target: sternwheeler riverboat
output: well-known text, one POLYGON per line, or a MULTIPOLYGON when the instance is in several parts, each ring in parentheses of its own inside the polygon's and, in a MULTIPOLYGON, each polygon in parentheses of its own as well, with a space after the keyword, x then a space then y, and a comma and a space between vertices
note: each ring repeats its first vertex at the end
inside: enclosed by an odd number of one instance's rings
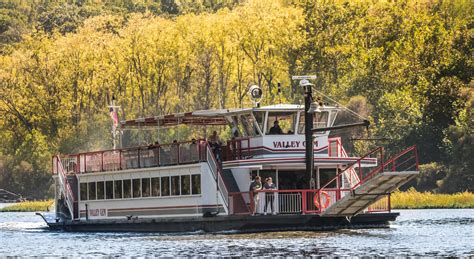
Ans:
POLYGON ((55 155, 52 160, 52 170, 56 188, 56 220, 47 221, 49 228, 70 231, 129 231, 162 232, 202 231, 210 232, 231 230, 248 231, 319 230, 326 229, 385 226, 399 215, 390 211, 390 193, 419 173, 416 147, 412 146, 389 159, 384 159, 383 148, 377 148, 362 156, 348 155, 340 137, 329 134, 342 107, 319 104, 315 110, 304 105, 278 104, 269 106, 237 109, 205 110, 120 121, 117 126, 118 132, 130 129, 166 129, 180 125, 211 127, 220 127, 231 132, 230 137, 220 141, 204 137, 167 144, 154 143, 140 146, 66 155, 55 155), (269 189, 262 188, 269 177, 273 179, 273 187, 269 189), (309 129, 314 128, 308 143, 308 117, 313 123, 309 129), (258 175, 261 179, 261 183, 254 182, 258 175))

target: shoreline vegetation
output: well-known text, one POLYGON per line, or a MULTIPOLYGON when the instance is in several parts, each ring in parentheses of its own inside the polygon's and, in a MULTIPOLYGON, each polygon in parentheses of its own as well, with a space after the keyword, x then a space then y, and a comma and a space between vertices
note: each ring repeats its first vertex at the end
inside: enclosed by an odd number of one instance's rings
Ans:
POLYGON ((468 192, 463 192, 451 194, 438 194, 430 192, 418 192, 414 189, 410 189, 409 191, 403 192, 398 191, 391 194, 391 205, 392 209, 430 209, 453 208, 474 208, 474 193, 468 192))
MULTIPOLYGON (((454 208, 474 208, 474 193, 466 192, 451 194, 438 194, 430 192, 418 192, 412 189, 405 192, 398 191, 391 194, 391 203, 392 209, 431 209, 454 208)), ((54 202, 51 198, 51 200, 35 201, 30 201, 13 204, 0 209, 0 212, 25 212, 48 211, 53 210, 54 202)))
POLYGON ((29 212, 46 211, 50 211, 54 209, 54 203, 53 199, 49 199, 51 200, 31 201, 27 201, 5 206, 5 207, 0 209, 0 212, 29 212))

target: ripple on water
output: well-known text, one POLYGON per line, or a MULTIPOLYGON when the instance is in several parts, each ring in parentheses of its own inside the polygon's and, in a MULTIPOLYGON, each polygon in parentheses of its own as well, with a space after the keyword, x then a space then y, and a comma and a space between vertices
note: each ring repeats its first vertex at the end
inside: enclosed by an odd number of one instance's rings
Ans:
POLYGON ((20 213, 0 214, 0 255, 73 256, 228 256, 313 256, 317 255, 346 256, 382 256, 386 255, 399 256, 474 256, 473 246, 474 242, 474 210, 411 210, 401 212, 401 218, 389 228, 377 229, 356 229, 316 232, 303 232, 299 231, 285 232, 255 233, 246 234, 230 231, 211 234, 200 232, 168 234, 142 233, 80 233, 54 232, 45 230, 45 225, 40 218, 32 213, 20 213))

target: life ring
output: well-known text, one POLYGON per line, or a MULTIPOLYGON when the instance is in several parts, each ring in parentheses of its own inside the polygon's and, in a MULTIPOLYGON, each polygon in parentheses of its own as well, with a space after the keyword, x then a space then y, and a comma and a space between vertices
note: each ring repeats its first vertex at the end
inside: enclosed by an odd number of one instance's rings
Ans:
POLYGON ((320 205, 322 206, 320 206, 318 197, 320 196, 318 194, 314 195, 313 201, 315 206, 319 209, 321 210, 327 208, 329 206, 331 199, 330 195, 326 192, 324 191, 322 191, 320 192, 322 196, 325 196, 325 202, 320 205))

